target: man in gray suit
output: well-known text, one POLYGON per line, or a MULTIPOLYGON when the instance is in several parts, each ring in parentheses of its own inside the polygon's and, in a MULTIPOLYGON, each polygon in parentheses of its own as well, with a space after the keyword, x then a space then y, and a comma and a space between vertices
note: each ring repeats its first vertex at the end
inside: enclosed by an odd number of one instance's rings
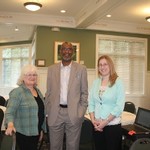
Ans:
POLYGON ((62 60, 61 62, 53 65, 48 68, 47 84, 46 101, 45 99, 46 105, 46 112, 48 116, 48 121, 50 141, 50 150, 62 150, 64 133, 66 134, 66 146, 67 150, 79 150, 80 133, 81 131, 82 124, 87 107, 88 89, 87 76, 87 72, 86 67, 77 63, 72 60, 72 58, 74 51, 72 44, 68 42, 64 42, 61 46, 60 53, 62 60))

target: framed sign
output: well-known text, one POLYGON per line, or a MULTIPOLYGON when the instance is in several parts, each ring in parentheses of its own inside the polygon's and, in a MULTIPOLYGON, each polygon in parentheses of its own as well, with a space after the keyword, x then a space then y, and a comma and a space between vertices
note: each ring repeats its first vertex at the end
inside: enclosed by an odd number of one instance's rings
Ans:
MULTIPOLYGON (((63 42, 55 41, 54 50, 54 63, 57 63, 61 61, 60 50, 61 46, 63 42)), ((71 42, 73 46, 74 49, 73 60, 79 63, 80 59, 80 44, 78 43, 71 42)))
POLYGON ((36 59, 35 64, 37 67, 45 67, 46 63, 45 59, 36 59))

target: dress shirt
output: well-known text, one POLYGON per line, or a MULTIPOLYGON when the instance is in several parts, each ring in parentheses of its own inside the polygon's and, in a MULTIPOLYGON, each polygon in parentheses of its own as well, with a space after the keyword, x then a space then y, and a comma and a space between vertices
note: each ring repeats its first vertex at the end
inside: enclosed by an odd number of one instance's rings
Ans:
POLYGON ((63 64, 61 64, 61 79, 60 80, 61 82, 60 87, 61 85, 60 90, 60 104, 67 105, 67 101, 68 87, 69 80, 71 68, 71 64, 67 66, 63 66, 63 64))

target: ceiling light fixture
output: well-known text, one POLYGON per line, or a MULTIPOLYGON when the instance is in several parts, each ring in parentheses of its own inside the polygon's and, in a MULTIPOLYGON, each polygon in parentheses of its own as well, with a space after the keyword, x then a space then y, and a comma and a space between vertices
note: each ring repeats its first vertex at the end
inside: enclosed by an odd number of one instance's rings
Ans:
POLYGON ((105 16, 109 18, 112 16, 109 14, 107 15, 105 16))
POLYGON ((66 13, 66 10, 60 10, 61 13, 66 13))
POLYGON ((60 28, 58 27, 53 27, 52 26, 51 31, 55 31, 56 32, 60 31, 60 28))
POLYGON ((15 31, 19 31, 18 27, 15 27, 15 31))
POLYGON ((39 10, 42 6, 42 4, 35 2, 27 2, 25 3, 24 4, 25 8, 31 11, 35 11, 39 10))
POLYGON ((145 18, 147 19, 146 20, 149 22, 150 22, 150 16, 145 18))

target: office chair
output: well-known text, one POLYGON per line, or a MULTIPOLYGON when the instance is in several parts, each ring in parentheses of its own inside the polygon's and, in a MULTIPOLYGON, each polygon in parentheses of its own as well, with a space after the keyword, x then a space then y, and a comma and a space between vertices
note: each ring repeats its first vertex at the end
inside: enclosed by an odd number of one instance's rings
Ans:
POLYGON ((138 139, 134 142, 133 143, 130 148, 129 150, 150 150, 150 138, 142 138, 138 139))
MULTIPOLYGON (((2 109, 0 107, 0 129, 1 129, 3 121, 4 117, 4 113, 2 109)), ((1 130, 0 131, 0 136, 1 134, 1 130)))
POLYGON ((50 146, 49 139, 49 134, 48 133, 44 133, 42 141, 41 140, 38 144, 38 150, 48 150, 50 146))
POLYGON ((127 101, 126 103, 125 101, 124 111, 125 111, 135 114, 136 112, 135 104, 131 102, 127 101))
MULTIPOLYGON (((1 146, 2 136, 3 138, 2 129, 2 125, 4 117, 4 112, 0 107, 0 130, 1 128, 0 133, 0 144, 1 146)), ((1 149, 0 148, 0 150, 1 150, 1 149)))
POLYGON ((45 134, 44 132, 43 138, 38 144, 38 150, 48 150, 50 147, 49 132, 48 124, 47 121, 47 117, 46 119, 46 128, 47 132, 45 134))
POLYGON ((0 104, 1 106, 5 106, 6 101, 4 97, 2 96, 0 96, 0 104))
POLYGON ((82 125, 80 139, 79 150, 94 150, 94 146, 93 135, 94 128, 92 123, 89 119, 85 118, 84 117, 84 121, 82 125))

